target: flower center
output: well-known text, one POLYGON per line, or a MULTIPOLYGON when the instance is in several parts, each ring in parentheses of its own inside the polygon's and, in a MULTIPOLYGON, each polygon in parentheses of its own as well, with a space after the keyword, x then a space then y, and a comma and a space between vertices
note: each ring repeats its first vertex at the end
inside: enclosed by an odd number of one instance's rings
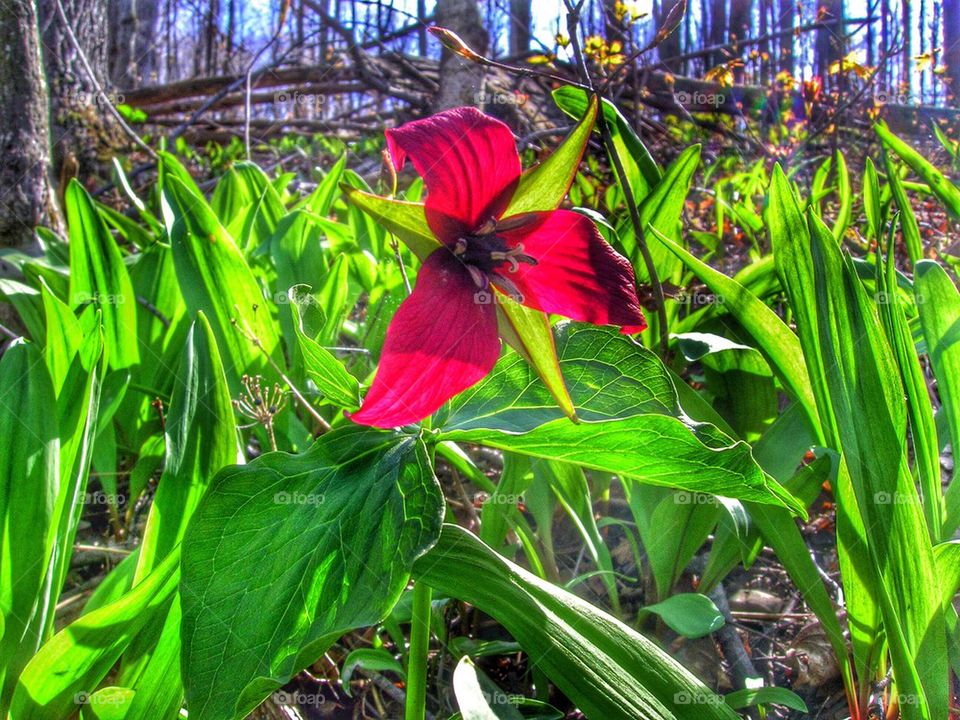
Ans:
POLYGON ((459 238, 453 249, 454 255, 464 264, 478 288, 484 290, 488 288, 490 280, 495 280, 500 287, 515 299, 521 298, 520 292, 504 272, 516 273, 521 263, 536 265, 538 260, 526 254, 522 243, 517 243, 511 247, 507 240, 496 232, 518 228, 537 219, 533 215, 510 218, 498 225, 495 219, 490 220, 473 232, 459 238))

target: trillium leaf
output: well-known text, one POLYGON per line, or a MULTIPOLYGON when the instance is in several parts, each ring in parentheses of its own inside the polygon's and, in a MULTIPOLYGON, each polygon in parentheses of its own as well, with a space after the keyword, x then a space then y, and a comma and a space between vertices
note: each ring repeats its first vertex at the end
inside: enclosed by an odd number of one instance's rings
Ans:
POLYGON ((406 584, 413 561, 435 543, 440 530, 443 500, 421 439, 349 425, 325 434, 304 454, 271 453, 218 474, 197 509, 183 543, 182 582, 182 664, 190 717, 199 720, 226 720, 241 717, 301 669, 317 659, 328 644, 345 631, 378 622, 390 611, 406 584))
POLYGON ((581 424, 570 423, 555 405, 548 391, 518 354, 504 356, 485 380, 454 398, 436 424, 445 440, 475 442, 534 456, 576 463, 590 468, 632 477, 642 482, 788 507, 801 515, 805 513, 804 506, 758 467, 746 442, 736 442, 712 425, 693 422, 681 409, 672 380, 656 355, 611 329, 565 322, 556 328, 559 363, 581 424))

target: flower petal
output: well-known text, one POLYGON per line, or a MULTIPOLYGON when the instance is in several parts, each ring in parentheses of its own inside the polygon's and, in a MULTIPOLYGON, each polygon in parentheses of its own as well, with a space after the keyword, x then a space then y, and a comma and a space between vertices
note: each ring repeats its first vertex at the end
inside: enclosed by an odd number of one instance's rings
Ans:
POLYGON ((388 329, 376 377, 359 410, 350 416, 356 423, 386 428, 400 426, 421 420, 435 411, 451 397, 475 384, 489 372, 498 358, 500 350, 495 305, 476 301, 477 289, 469 274, 448 250, 441 248, 429 256, 420 270, 414 291, 399 307, 388 329))
POLYGON ((500 233, 512 245, 523 243, 525 253, 537 261, 536 265, 520 264, 514 273, 505 265, 498 271, 515 285, 521 296, 523 304, 545 312, 559 314, 575 320, 601 325, 605 324, 622 326, 624 334, 639 332, 647 326, 636 293, 634 272, 629 262, 615 251, 600 235, 594 224, 585 215, 565 210, 538 213, 537 222, 500 233))
POLYGON ((452 243, 463 234, 476 229, 492 217, 499 218, 508 205, 520 176, 521 166, 513 135, 505 124, 470 106, 449 110, 386 131, 387 145, 393 162, 399 172, 408 157, 424 180, 428 191, 425 206, 428 223, 441 242, 452 243))

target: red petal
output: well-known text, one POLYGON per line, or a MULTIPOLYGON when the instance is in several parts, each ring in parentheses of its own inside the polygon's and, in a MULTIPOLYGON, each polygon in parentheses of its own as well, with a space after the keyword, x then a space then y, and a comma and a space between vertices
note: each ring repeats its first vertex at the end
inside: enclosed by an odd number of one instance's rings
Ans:
POLYGON ((534 224, 501 233, 511 244, 523 243, 525 253, 538 261, 536 265, 520 264, 516 272, 509 272, 508 266, 502 266, 498 271, 514 284, 522 296, 523 304, 545 312, 559 314, 575 320, 601 325, 620 325, 625 333, 639 332, 647 326, 636 293, 634 272, 629 262, 615 251, 600 235, 594 224, 586 216, 570 211, 537 212, 539 218, 534 224))
POLYGON ((349 417, 357 423, 386 428, 400 426, 421 420, 435 411, 451 397, 473 385, 485 376, 496 362, 500 350, 495 305, 476 302, 477 289, 470 276, 450 252, 441 248, 430 255, 420 270, 414 291, 399 307, 388 329, 376 377, 359 410, 349 417))
POLYGON ((451 109, 386 131, 387 145, 395 166, 400 170, 408 156, 424 180, 428 191, 425 203, 427 220, 435 235, 443 242, 452 243, 463 234, 477 229, 492 217, 499 218, 511 199, 521 172, 521 165, 512 133, 505 124, 471 107, 451 109))

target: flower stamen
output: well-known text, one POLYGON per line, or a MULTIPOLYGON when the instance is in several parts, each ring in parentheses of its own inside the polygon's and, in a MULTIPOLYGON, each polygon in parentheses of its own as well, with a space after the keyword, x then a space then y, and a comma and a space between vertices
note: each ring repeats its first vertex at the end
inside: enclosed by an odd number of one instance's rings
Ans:
POLYGON ((509 272, 514 273, 518 271, 520 262, 532 265, 537 265, 537 260, 531 256, 525 254, 523 243, 519 243, 515 246, 507 251, 494 251, 490 253, 491 259, 500 262, 508 262, 510 265, 509 272))

